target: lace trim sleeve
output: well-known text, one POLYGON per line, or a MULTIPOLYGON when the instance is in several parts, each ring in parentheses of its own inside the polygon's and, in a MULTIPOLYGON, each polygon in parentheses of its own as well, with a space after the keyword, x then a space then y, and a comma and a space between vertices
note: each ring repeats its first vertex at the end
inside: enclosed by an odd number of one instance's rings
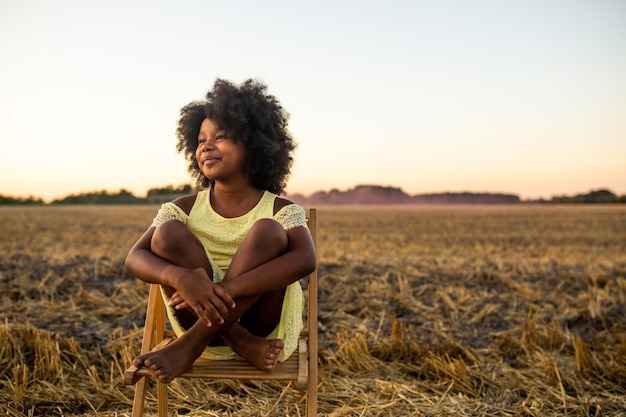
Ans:
POLYGON ((169 202, 161 205, 151 225, 155 227, 168 220, 176 219, 186 224, 188 215, 180 208, 176 204, 169 202))
POLYGON ((285 230, 289 230, 293 228, 302 226, 308 229, 306 221, 306 214, 304 208, 298 205, 294 204, 289 204, 281 209, 274 215, 274 219, 282 225, 285 230))

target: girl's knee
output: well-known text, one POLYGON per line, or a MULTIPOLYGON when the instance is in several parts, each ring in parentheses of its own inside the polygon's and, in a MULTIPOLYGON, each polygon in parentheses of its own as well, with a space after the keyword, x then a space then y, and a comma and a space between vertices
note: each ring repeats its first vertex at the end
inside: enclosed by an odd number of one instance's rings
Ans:
POLYGON ((260 244, 270 247, 278 249, 282 251, 286 250, 288 245, 288 238, 286 232, 280 223, 272 219, 259 219, 249 231, 248 235, 260 244))
POLYGON ((191 237, 193 237, 185 225, 181 222, 177 220, 167 220, 156 227, 151 240, 151 248, 152 252, 161 256, 179 251, 182 242, 186 241, 191 237))

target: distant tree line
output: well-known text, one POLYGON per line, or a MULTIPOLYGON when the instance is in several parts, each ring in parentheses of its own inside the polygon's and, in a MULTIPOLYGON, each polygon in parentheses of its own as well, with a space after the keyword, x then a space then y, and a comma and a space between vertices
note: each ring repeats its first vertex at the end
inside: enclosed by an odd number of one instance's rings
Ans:
MULTIPOLYGON (((626 195, 618 196, 609 190, 605 189, 594 190, 588 193, 571 196, 555 196, 548 200, 543 199, 535 200, 520 200, 519 196, 512 194, 493 193, 451 192, 432 194, 408 195, 400 189, 395 187, 372 185, 359 185, 352 189, 342 191, 335 189, 328 192, 320 191, 306 197, 300 194, 289 195, 286 197, 299 204, 457 204, 523 204, 527 203, 540 204, 609 204, 626 203, 626 195)), ((117 192, 110 192, 106 190, 74 194, 52 201, 51 205, 94 204, 159 204, 198 191, 188 184, 178 186, 168 186, 150 189, 145 197, 137 197, 124 188, 117 192)), ((23 198, 16 198, 0 195, 0 205, 45 205, 42 199, 33 197, 23 198)))
MULTIPOLYGON (((167 201, 170 201, 182 195, 191 194, 194 190, 191 185, 187 184, 176 187, 170 186, 150 189, 147 193, 146 197, 137 197, 126 189, 122 189, 116 192, 111 192, 105 190, 72 194, 62 198, 53 200, 50 205, 73 205, 96 204, 106 205, 147 204, 160 204, 167 201)), ((17 198, 0 195, 0 205, 46 205, 41 198, 37 199, 32 197, 24 198, 17 198)))
POLYGON ((605 204, 626 203, 626 195, 619 196, 606 189, 599 189, 583 194, 579 194, 572 196, 555 196, 548 200, 540 200, 537 202, 555 204, 605 204))
POLYGON ((52 205, 64 205, 87 204, 144 204, 144 199, 135 196, 130 192, 124 189, 122 189, 115 193, 104 190, 100 191, 75 194, 67 196, 61 199, 57 199, 51 202, 52 205))
POLYGON ((155 188, 148 190, 145 202, 149 204, 161 204, 168 201, 171 201, 176 198, 185 195, 191 194, 196 191, 190 184, 186 184, 178 187, 168 186, 167 187, 155 188))
POLYGON ((0 205, 42 205, 44 204, 43 200, 39 198, 37 199, 33 197, 21 198, 17 198, 0 195, 0 205))
POLYGON ((123 189, 115 193, 104 191, 83 193, 72 195, 52 201, 52 205, 65 204, 158 204, 175 199, 180 196, 192 193, 192 186, 187 184, 178 187, 170 186, 155 188, 148 190, 146 197, 137 197, 127 190, 123 189))

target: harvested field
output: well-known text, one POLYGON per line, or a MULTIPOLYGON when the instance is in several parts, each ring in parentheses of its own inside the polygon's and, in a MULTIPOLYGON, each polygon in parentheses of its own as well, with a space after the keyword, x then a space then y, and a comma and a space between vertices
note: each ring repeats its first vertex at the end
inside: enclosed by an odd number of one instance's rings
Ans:
MULTIPOLYGON (((359 207, 323 207, 319 209, 320 359, 319 412, 329 416, 617 416, 626 414, 626 206, 521 206, 363 208, 359 207)), ((148 286, 127 274, 122 267, 125 254, 154 216, 156 207, 0 207, 0 414, 10 416, 129 416, 133 390, 123 385, 122 372, 139 350, 148 286)), ((277 383, 255 382, 246 383, 187 381, 173 381, 170 390, 170 408, 174 415, 205 416, 303 416, 303 395, 293 387, 277 383)))

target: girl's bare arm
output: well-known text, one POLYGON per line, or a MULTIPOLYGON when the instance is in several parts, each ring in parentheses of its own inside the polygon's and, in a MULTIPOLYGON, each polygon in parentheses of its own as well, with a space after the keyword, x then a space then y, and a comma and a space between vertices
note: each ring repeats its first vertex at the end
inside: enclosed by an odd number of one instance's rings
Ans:
POLYGON ((151 250, 151 240, 154 233, 155 227, 150 227, 130 250, 125 262, 126 269, 132 274, 143 281, 167 286, 173 288, 187 303, 195 312, 197 316, 209 326, 214 322, 221 323, 234 305, 233 297, 221 286, 214 283, 203 268, 189 269, 175 265, 154 254, 151 250))

